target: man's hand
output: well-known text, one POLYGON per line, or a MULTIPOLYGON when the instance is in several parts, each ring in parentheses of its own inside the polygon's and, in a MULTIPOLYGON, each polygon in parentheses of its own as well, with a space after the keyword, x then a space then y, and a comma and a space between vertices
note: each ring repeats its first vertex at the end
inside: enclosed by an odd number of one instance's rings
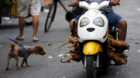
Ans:
POLYGON ((120 0, 112 0, 112 3, 116 5, 119 4, 120 0))
POLYGON ((73 0, 69 5, 69 6, 73 6, 79 2, 79 0, 73 0))

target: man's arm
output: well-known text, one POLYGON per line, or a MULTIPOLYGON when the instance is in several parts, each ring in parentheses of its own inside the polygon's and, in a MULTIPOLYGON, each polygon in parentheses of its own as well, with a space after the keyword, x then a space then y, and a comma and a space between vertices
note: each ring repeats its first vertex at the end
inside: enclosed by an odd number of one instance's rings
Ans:
POLYGON ((71 6, 72 6, 78 3, 80 0, 74 0, 68 5, 71 6))
POLYGON ((112 0, 112 3, 115 5, 119 4, 120 0, 112 0))

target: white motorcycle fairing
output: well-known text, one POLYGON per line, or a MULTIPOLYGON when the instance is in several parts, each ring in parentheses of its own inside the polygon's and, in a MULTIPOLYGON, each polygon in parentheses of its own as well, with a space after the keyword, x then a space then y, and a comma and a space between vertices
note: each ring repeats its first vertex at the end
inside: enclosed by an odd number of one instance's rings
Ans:
MULTIPOLYGON (((81 16, 78 21, 78 31, 79 41, 82 42, 88 40, 96 40, 101 42, 102 43, 106 41, 107 37, 106 34, 107 36, 108 26, 108 20, 105 15, 102 14, 101 11, 97 10, 101 8, 98 7, 102 7, 97 3, 93 3, 95 4, 91 4, 94 6, 92 8, 90 4, 88 4, 90 7, 90 9, 81 16), (92 22, 94 21, 98 18, 102 18, 103 24, 103 26, 99 26, 92 22), (81 20, 84 19, 85 18, 89 19, 89 23, 88 24, 84 26, 80 26, 81 20), (94 8, 95 7, 97 8, 94 8)), ((87 8, 87 3, 86 6, 87 8)))

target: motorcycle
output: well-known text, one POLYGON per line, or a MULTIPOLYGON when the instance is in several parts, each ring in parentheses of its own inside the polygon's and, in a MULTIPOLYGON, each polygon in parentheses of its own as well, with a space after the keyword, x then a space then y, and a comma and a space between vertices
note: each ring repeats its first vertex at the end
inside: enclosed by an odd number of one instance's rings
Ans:
MULTIPOLYGON (((113 33, 109 33, 108 19, 106 17, 101 11, 101 9, 102 9, 111 5, 112 5, 110 1, 104 1, 99 4, 96 2, 89 4, 88 3, 84 1, 80 1, 79 3, 79 7, 87 9, 86 10, 86 12, 82 15, 80 16, 79 20, 72 23, 69 23, 74 25, 71 31, 72 33, 69 39, 70 40, 66 42, 60 46, 59 47, 59 48, 65 45, 65 44, 70 43, 73 45, 68 47, 68 48, 72 47, 73 49, 66 53, 65 53, 61 59, 62 64, 63 63, 70 62, 70 60, 72 60, 78 62, 82 60, 82 62, 87 71, 87 78, 97 78, 97 75, 101 73, 101 72, 104 73, 106 69, 110 66, 112 61, 116 64, 113 65, 119 65, 126 64, 127 62, 127 54, 126 56, 123 52, 124 50, 129 48, 129 45, 123 41, 117 40, 116 40, 111 36, 108 34, 112 34, 113 33), (69 53, 71 56, 70 58, 64 61, 63 58, 67 56, 69 53)), ((116 32, 113 36, 117 36, 116 32)))
POLYGON ((107 55, 107 40, 108 24, 108 20, 105 15, 101 13, 101 9, 106 7, 109 6, 110 2, 109 1, 105 1, 99 4, 96 2, 94 2, 90 4, 86 3, 88 2, 82 1, 80 3, 79 1, 79 6, 83 8, 85 8, 88 10, 79 18, 78 23, 78 33, 80 45, 80 49, 83 55, 82 56, 83 60, 82 58, 83 63, 86 68, 87 72, 87 78, 96 78, 97 76, 97 72, 100 70, 104 70, 108 67, 109 63, 109 59, 107 55))

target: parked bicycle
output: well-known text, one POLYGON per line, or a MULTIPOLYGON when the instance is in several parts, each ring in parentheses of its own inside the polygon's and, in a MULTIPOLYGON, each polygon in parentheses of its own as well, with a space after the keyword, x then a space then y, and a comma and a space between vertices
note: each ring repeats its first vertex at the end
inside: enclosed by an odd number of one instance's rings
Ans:
POLYGON ((48 6, 49 6, 49 10, 45 23, 45 28, 44 28, 46 33, 47 32, 48 32, 51 27, 52 23, 54 20, 56 14, 57 8, 57 4, 59 3, 65 11, 66 12, 68 12, 68 10, 64 5, 61 0, 52 0, 48 6))

